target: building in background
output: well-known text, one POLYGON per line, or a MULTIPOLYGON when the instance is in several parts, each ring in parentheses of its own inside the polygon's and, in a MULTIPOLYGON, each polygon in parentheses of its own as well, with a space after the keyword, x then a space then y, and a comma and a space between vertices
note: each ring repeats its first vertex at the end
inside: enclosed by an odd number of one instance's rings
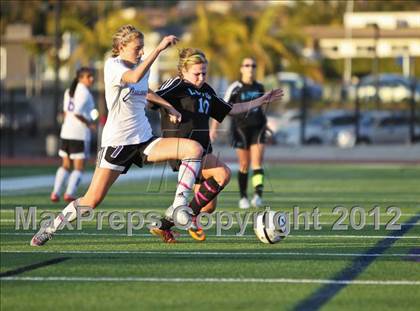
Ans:
POLYGON ((420 12, 347 12, 344 16, 344 26, 311 26, 304 29, 310 39, 308 43, 309 48, 313 50, 317 50, 323 57, 331 59, 347 59, 344 68, 344 81, 350 81, 352 69, 351 64, 351 59, 356 58, 390 58, 401 59, 402 65, 402 75, 409 77, 412 73, 412 63, 416 57, 420 57, 420 12))

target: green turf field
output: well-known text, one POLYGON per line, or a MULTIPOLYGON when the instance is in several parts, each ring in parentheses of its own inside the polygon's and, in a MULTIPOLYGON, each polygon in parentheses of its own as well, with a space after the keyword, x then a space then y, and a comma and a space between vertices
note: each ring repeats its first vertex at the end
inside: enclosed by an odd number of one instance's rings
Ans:
MULTIPOLYGON (((29 165, 23 165, 21 166, 15 165, 13 166, 3 167, 0 171, 0 178, 19 177, 27 176, 46 175, 51 175, 56 173, 58 166, 44 165, 31 166, 29 165)), ((94 164, 88 162, 87 166, 87 170, 93 171, 94 167, 94 164)))
MULTIPOLYGON (((15 206, 36 206, 38 213, 49 210, 59 212, 64 205, 49 203, 49 189, 44 188, 1 196, 1 310, 241 310, 418 310, 420 301, 420 166, 386 165, 267 165, 265 201, 273 210, 291 212, 296 205, 303 212, 319 207, 321 230, 304 230, 302 217, 298 229, 292 230, 289 237, 275 245, 264 245, 256 239, 250 223, 244 236, 234 236, 239 230, 237 225, 217 237, 214 228, 207 232, 209 238, 203 243, 194 241, 183 233, 178 244, 163 244, 144 229, 135 231, 133 236, 127 236, 125 229, 113 231, 105 220, 102 231, 96 230, 97 221, 86 223, 82 231, 63 230, 43 248, 29 247, 29 241, 35 230, 15 230, 15 206), (357 205, 368 211, 379 205, 381 223, 376 231, 373 225, 373 216, 366 215, 366 224, 363 228, 333 231, 332 227, 339 217, 331 212, 338 205, 348 210, 357 205), (402 225, 401 230, 386 230, 385 225, 394 217, 385 213, 389 206, 399 207, 402 213, 397 222, 402 225)), ((143 181, 116 184, 97 211, 150 211, 163 212, 171 200, 175 181, 162 182, 156 180, 151 186, 143 181)), ((235 177, 219 199, 219 211, 237 212, 237 186, 235 177)), ((22 176, 22 170, 14 174, 13 167, 1 176, 22 176)), ((343 223, 349 225, 349 215, 343 223)))

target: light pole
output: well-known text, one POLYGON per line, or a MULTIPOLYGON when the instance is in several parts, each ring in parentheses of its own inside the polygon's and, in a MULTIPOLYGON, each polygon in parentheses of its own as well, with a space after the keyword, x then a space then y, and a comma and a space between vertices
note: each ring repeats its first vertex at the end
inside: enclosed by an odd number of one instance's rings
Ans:
POLYGON ((415 134, 416 113, 416 100, 415 95, 416 97, 416 92, 417 82, 415 76, 411 79, 411 87, 410 108, 410 116, 409 129, 410 143, 412 144, 419 141, 419 139, 415 134))
POLYGON ((306 123, 307 115, 308 95, 308 90, 307 86, 306 79, 305 77, 302 77, 303 81, 303 85, 301 91, 301 104, 300 111, 301 115, 300 134, 300 141, 301 145, 305 145, 306 143, 306 123))
POLYGON ((374 23, 372 25, 374 32, 374 46, 373 50, 374 50, 373 70, 375 85, 375 97, 374 97, 376 108, 379 109, 379 103, 380 99, 379 94, 379 67, 378 46, 378 42, 380 35, 380 30, 378 24, 374 23))
MULTIPOLYGON (((347 89, 350 84, 351 84, 352 68, 352 60, 351 56, 346 56, 344 59, 343 85, 344 84, 347 89)), ((351 42, 352 36, 352 30, 351 25, 348 25, 348 23, 345 23, 345 36, 346 42, 351 42)), ((353 7, 354 5, 353 0, 349 0, 348 2, 347 0, 346 10, 346 14, 351 14, 353 11, 353 7)))
POLYGON ((54 100, 54 133, 58 130, 58 125, 57 116, 59 111, 60 93, 60 79, 59 74, 60 66, 59 51, 61 43, 60 19, 61 11, 61 0, 57 0, 55 4, 54 9, 54 20, 55 24, 54 41, 54 77, 55 75, 54 84, 53 96, 54 100))

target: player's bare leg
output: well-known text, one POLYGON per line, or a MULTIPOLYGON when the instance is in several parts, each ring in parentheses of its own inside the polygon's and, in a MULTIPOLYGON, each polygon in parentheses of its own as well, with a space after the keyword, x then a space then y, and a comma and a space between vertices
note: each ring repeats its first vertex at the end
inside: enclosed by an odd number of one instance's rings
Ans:
POLYGON ((70 222, 75 220, 78 214, 78 209, 80 214, 86 213, 89 209, 93 209, 100 204, 106 195, 109 189, 121 173, 118 171, 96 167, 91 183, 85 195, 82 197, 68 204, 49 226, 40 228, 40 229, 31 240, 30 245, 33 246, 42 246, 51 239, 61 224, 65 221, 70 222))

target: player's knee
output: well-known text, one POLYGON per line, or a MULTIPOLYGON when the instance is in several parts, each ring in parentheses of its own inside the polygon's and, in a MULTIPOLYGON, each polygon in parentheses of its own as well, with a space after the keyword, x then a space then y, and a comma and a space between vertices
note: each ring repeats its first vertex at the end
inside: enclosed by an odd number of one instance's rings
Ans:
POLYGON ((210 203, 204 207, 201 211, 202 212, 204 212, 210 214, 214 212, 216 208, 216 205, 211 203, 210 203))
POLYGON ((191 146, 191 148, 189 148, 189 152, 192 153, 188 156, 195 158, 201 158, 203 154, 203 147, 198 142, 192 141, 191 146))
POLYGON ((225 166, 224 170, 225 168, 226 180, 226 184, 229 183, 230 180, 232 175, 231 169, 229 167, 225 166))
POLYGON ((82 164, 77 164, 79 165, 75 165, 74 168, 76 170, 82 171, 83 173, 84 169, 84 165, 82 164))
POLYGON ((225 166, 222 166, 218 171, 218 175, 219 179, 218 181, 221 186, 225 186, 229 183, 231 176, 231 171, 229 167, 225 166))
POLYGON ((247 162, 239 162, 239 171, 243 173, 247 173, 249 169, 249 163, 247 162))

